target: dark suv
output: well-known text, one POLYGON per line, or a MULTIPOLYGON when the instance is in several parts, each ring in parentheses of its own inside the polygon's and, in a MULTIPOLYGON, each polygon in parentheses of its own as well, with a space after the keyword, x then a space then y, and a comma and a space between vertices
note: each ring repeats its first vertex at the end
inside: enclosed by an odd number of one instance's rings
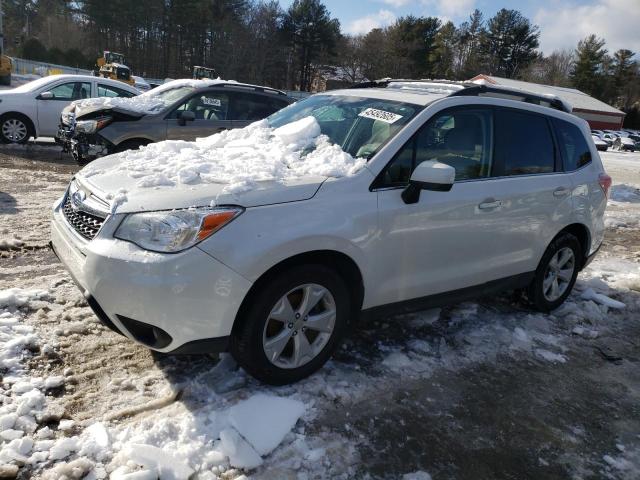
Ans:
POLYGON ((147 144, 164 140, 193 140, 198 137, 205 137, 224 130, 244 127, 254 121, 262 119, 295 102, 283 92, 271 88, 226 81, 190 80, 175 80, 136 97, 128 99, 93 99, 74 102, 63 111, 57 138, 65 150, 70 152, 79 164, 85 164, 94 159, 109 154, 140 147, 147 144))

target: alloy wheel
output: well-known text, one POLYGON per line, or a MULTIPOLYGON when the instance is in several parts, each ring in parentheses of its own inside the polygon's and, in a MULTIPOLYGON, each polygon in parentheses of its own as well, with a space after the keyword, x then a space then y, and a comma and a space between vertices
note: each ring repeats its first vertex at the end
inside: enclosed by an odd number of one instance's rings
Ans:
POLYGON ((285 369, 292 369, 300 367, 311 361, 319 355, 327 344, 333 333, 336 321, 336 304, 333 296, 329 290, 319 284, 304 284, 293 289, 280 298, 271 311, 264 326, 263 335, 263 348, 268 360, 277 367, 285 369))
POLYGON ((553 303, 565 293, 571 282, 576 266, 575 256, 573 250, 568 247, 564 247, 556 252, 551 258, 545 272, 542 284, 543 290, 543 294, 546 300, 553 303))

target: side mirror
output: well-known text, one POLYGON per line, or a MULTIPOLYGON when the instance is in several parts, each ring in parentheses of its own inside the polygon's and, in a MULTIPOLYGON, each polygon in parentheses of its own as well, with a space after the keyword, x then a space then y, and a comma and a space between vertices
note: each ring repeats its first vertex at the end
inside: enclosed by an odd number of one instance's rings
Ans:
POLYGON ((38 99, 44 100, 48 100, 53 99, 55 98, 54 94, 50 91, 44 91, 46 92, 42 92, 38 97, 38 99))
POLYGON ((449 165, 432 160, 423 162, 418 165, 413 172, 410 179, 409 184, 401 194, 403 201, 407 204, 418 203, 421 190, 439 191, 442 192, 450 191, 455 180, 455 169, 449 165))
POLYGON ((183 112, 179 112, 178 118, 178 122, 180 126, 185 126, 188 121, 194 121, 195 119, 195 113, 192 111, 181 111, 183 112))

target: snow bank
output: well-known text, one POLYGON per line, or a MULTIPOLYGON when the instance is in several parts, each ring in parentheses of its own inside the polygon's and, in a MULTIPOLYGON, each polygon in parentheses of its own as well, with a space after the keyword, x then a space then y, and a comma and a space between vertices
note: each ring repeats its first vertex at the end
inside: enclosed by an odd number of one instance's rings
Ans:
POLYGON ((6 290, 0 290, 0 308, 7 307, 20 307, 33 300, 37 300, 42 299, 48 296, 47 290, 32 289, 11 288, 6 290))
POLYGON ((615 184, 611 187, 610 196, 611 200, 619 202, 623 202, 640 203, 640 189, 630 185, 624 184, 615 184))
POLYGON ((137 179, 137 186, 141 188, 158 187, 169 187, 179 184, 194 185, 212 183, 225 184, 224 193, 239 193, 253 189, 259 181, 284 181, 307 176, 341 177, 354 174, 365 165, 365 159, 355 159, 336 145, 331 144, 327 136, 321 134, 320 127, 314 117, 307 117, 276 129, 270 127, 266 120, 259 121, 244 128, 222 132, 209 137, 198 139, 194 142, 180 141, 168 141, 151 144, 136 151, 123 152, 111 157, 121 161, 110 163, 110 167, 102 168, 99 161, 86 167, 80 174, 86 177, 103 174, 125 174, 137 179))

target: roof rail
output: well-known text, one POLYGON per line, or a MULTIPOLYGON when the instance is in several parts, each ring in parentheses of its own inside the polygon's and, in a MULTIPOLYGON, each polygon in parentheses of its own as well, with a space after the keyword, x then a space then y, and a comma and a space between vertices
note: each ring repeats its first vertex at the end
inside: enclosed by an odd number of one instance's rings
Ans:
POLYGON ((420 83, 425 83, 425 91, 440 84, 445 88, 448 86, 456 86, 460 88, 453 91, 447 96, 490 96, 520 101, 547 107, 562 111, 568 113, 572 113, 572 106, 555 95, 539 95, 523 90, 499 86, 492 86, 468 82, 464 82, 445 80, 434 80, 424 79, 418 80, 385 78, 377 80, 359 83, 348 88, 386 88, 390 86, 394 83, 400 84, 404 83, 409 84, 415 84, 417 88, 420 83))
POLYGON ((271 93, 276 94, 282 96, 287 96, 286 92, 273 88, 239 83, 233 82, 229 82, 221 85, 223 87, 230 87, 257 91, 265 93, 271 93))
POLYGON ((524 102, 552 108, 568 113, 572 113, 572 107, 566 102, 556 96, 550 95, 549 96, 533 94, 524 90, 478 84, 472 84, 466 83, 465 88, 451 94, 450 96, 493 96, 499 98, 504 98, 512 100, 518 100, 524 102))

